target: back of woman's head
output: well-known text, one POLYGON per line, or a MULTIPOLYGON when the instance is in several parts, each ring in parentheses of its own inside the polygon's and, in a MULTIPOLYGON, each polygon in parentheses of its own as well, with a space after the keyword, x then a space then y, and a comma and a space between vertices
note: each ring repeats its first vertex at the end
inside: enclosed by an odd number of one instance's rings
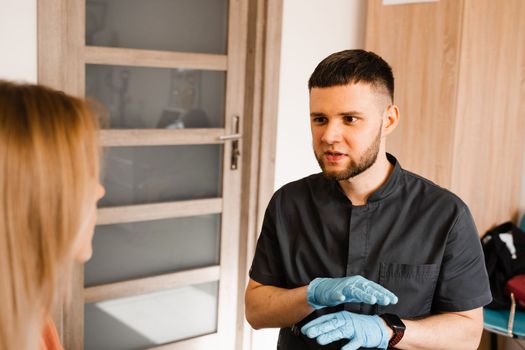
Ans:
POLYGON ((88 213, 93 202, 93 186, 98 182, 98 161, 97 122, 85 101, 42 86, 0 81, 0 299, 0 349, 35 349, 44 315, 60 297, 65 295, 67 289, 57 290, 57 286, 68 286, 73 263, 73 249, 88 218, 88 213))

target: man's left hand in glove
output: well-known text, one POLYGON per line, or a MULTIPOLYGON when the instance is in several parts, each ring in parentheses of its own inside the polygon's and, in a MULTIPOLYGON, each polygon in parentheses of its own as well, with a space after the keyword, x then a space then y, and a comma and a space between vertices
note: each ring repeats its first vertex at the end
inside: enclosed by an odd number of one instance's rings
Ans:
POLYGON ((384 321, 378 315, 362 315, 353 313, 346 311, 341 311, 335 313, 324 315, 308 323, 301 328, 301 332, 310 338, 315 338, 320 345, 325 345, 341 339, 350 339, 349 343, 342 347, 342 350, 356 350, 362 347, 371 348, 387 349, 390 337, 390 333, 384 321))

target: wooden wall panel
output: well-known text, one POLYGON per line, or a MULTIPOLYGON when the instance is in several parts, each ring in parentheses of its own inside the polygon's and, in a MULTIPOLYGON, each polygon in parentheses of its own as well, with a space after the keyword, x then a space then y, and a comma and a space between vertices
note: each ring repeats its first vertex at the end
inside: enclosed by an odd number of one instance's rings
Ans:
POLYGON ((379 54, 393 67, 395 79, 395 102, 400 108, 401 117, 398 129, 388 138, 387 149, 399 159, 402 166, 430 179, 445 187, 450 187, 450 165, 452 161, 452 150, 454 134, 454 118, 459 60, 461 16, 463 4, 463 0, 444 0, 434 3, 386 6, 382 5, 382 0, 374 0, 369 2, 367 21, 366 48, 379 54))
POLYGON ((468 203, 476 220, 480 233, 484 232, 490 227, 507 220, 516 215, 518 209, 525 135, 525 25, 525 2, 521 0, 494 1, 490 0, 466 0, 464 19, 457 104, 452 173, 452 190, 468 203))
POLYGON ((422 175, 451 190, 465 200, 471 209, 481 235, 495 224, 515 217, 519 201, 522 155, 525 136, 525 94, 525 25, 520 19, 525 18, 525 3, 521 0, 498 1, 484 0, 442 0, 438 2, 387 6, 383 5, 381 0, 374 0, 369 2, 366 47, 382 56, 392 65, 396 79, 396 100, 401 112, 400 125, 388 141, 387 149, 398 157, 404 167, 422 175))

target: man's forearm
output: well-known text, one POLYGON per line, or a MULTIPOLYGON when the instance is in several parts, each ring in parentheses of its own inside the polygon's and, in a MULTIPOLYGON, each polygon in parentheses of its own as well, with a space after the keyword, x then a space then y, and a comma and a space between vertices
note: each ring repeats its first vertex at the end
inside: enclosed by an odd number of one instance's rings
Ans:
POLYGON ((435 315, 419 320, 403 320, 406 326, 405 334, 400 343, 396 345, 396 349, 409 350, 439 350, 452 349, 456 350, 465 349, 469 350, 476 349, 479 344, 483 327, 483 319, 482 308, 477 309, 464 312, 450 313, 435 315))
POLYGON ((314 309, 306 302, 306 294, 307 286, 293 289, 287 289, 263 285, 251 281, 247 289, 245 301, 246 305, 246 317, 251 326, 255 329, 277 327, 277 328, 288 327, 298 322, 311 313, 314 309))
POLYGON ((310 282, 309 285, 293 289, 287 289, 261 284, 251 279, 246 290, 246 317, 249 323, 255 328, 280 327, 288 327, 303 319, 315 309, 331 306, 335 306, 345 302, 358 303, 362 302, 370 304, 376 303, 383 305, 396 304, 398 297, 380 285, 361 276, 357 275, 337 278, 317 278, 310 282))

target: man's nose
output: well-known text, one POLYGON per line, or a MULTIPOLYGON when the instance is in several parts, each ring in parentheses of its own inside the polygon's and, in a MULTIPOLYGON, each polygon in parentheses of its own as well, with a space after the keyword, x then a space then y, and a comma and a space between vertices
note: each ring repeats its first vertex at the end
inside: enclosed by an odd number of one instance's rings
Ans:
POLYGON ((340 127, 337 123, 333 122, 329 122, 326 126, 321 139, 324 143, 331 144, 337 143, 341 140, 341 136, 342 136, 340 127))

